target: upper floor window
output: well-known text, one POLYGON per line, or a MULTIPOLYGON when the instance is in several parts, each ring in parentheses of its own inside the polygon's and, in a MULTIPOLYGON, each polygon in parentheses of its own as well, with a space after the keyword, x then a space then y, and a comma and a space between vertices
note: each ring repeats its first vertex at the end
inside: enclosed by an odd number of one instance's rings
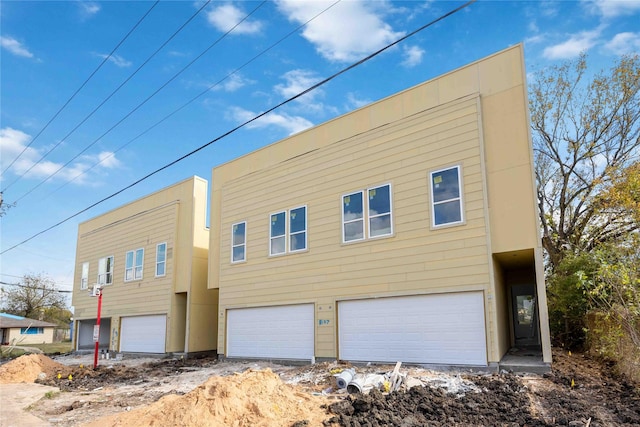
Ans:
POLYGON ((143 269, 144 249, 141 248, 134 251, 129 251, 126 253, 125 266, 125 281, 137 280, 142 279, 143 275, 143 269))
POLYGON ((287 252, 295 252, 302 251, 307 249, 307 228, 306 205, 292 209, 271 214, 270 219, 270 244, 269 251, 270 255, 276 255, 283 254, 287 252))
POLYGON ((369 238, 393 235, 392 218, 392 212, 391 189, 390 183, 382 186, 374 187, 342 196, 342 237, 343 243, 357 241, 369 238))
POLYGON ((167 252, 166 254, 167 243, 159 243, 156 248, 156 266, 155 275, 156 277, 165 276, 166 272, 166 258, 167 252))
POLYGON ((103 285, 111 285, 113 282, 113 276, 114 256, 107 256, 109 257, 100 258, 98 261, 98 284, 103 285))
POLYGON ((246 260, 246 222, 241 222, 232 225, 232 243, 231 258, 231 262, 241 262, 246 260))
POLYGON ((459 224, 464 222, 461 190, 461 170, 459 165, 451 168, 438 170, 430 172, 430 182, 432 198, 431 214, 433 227, 437 227, 447 225, 459 224))
POLYGON ((82 264, 82 271, 81 275, 80 288, 83 289, 87 289, 88 287, 89 267, 89 262, 86 262, 82 264))

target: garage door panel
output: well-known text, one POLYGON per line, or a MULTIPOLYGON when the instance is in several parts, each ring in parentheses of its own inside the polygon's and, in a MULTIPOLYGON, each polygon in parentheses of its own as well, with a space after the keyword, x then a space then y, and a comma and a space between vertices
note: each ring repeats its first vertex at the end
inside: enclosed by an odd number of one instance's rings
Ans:
POLYGON ((292 359, 311 359, 314 355, 314 308, 313 304, 248 308, 227 310, 227 357, 273 358, 292 359))
POLYGON ((367 361, 431 363, 471 365, 486 365, 486 346, 483 295, 481 292, 458 293, 343 301, 338 304, 339 322, 340 359, 356 361, 367 361))
POLYGON ((166 329, 166 315, 152 315, 150 316, 141 316, 123 317, 121 320, 121 351, 126 352, 153 353, 165 353, 166 329))

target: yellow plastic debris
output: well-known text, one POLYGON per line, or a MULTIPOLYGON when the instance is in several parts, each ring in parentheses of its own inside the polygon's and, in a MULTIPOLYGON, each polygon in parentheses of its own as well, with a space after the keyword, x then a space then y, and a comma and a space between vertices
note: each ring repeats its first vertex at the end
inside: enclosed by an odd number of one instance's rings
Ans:
POLYGON ((330 374, 334 375, 342 372, 344 370, 341 368, 335 368, 330 371, 330 374))
POLYGON ((574 379, 571 379, 571 388, 574 388, 575 386, 575 384, 574 379))
POLYGON ((73 379, 72 374, 69 374, 68 379, 71 381, 73 379))
POLYGON ((83 368, 83 364, 81 364, 78 366, 82 369, 83 368))
POLYGON ((58 380, 59 379, 61 379, 61 375, 59 372, 57 375, 58 380))

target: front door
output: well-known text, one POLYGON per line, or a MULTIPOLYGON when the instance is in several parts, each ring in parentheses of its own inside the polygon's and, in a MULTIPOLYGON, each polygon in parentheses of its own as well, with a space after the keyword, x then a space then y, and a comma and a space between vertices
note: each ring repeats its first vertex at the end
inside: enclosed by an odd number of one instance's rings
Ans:
POLYGON ((539 344, 538 333, 538 324, 537 307, 535 291, 535 284, 525 284, 523 285, 514 285, 511 287, 512 301, 513 325, 514 337, 516 346, 527 346, 539 344))

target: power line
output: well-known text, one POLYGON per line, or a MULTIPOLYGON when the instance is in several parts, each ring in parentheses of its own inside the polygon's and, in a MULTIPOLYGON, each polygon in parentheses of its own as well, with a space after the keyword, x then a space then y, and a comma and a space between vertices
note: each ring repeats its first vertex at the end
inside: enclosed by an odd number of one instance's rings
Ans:
POLYGON ((182 105, 133 138, 122 145, 108 156, 95 163, 90 167, 63 184, 55 190, 43 198, 47 198, 78 178, 91 170, 95 167, 112 157, 117 153, 171 117, 222 83, 229 78, 234 75, 278 45, 292 35, 340 2, 342 0, 338 0, 333 3, 308 20, 286 34, 271 45, 247 61, 243 64, 214 83, 182 105))
MULTIPOLYGON (((3 176, 12 166, 48 127, 67 106, 101 68, 112 56, 115 52, 134 31, 156 6, 160 0, 157 0, 151 7, 136 23, 112 50, 103 60, 98 66, 80 86, 63 105, 27 145, 22 150, 5 169, 2 173, 3 176)), ((33 165, 29 170, 21 175, 3 189, 5 191, 18 181, 23 176, 33 168, 33 165)), ((43 160, 53 149, 51 149, 39 160, 34 165, 43 160)))
MULTIPOLYGON (((154 57, 183 29, 212 1, 208 0, 192 15, 163 43, 132 73, 114 90, 70 131, 26 171, 10 184, 11 185, 24 176, 38 164, 49 154, 61 144, 92 116, 128 82, 154 57)), ((25 197, 54 176, 93 145, 106 134, 106 133, 93 142, 74 157, 20 197, 13 202, 16 203, 25 197)))
POLYGON ((19 287, 37 290, 41 290, 45 291, 45 290, 57 292, 62 293, 71 293, 74 291, 72 290, 53 289, 51 288, 37 287, 26 285, 18 283, 9 283, 2 281, 0 281, 0 285, 14 286, 19 287))
MULTIPOLYGON (((21 200, 50 179, 71 163, 113 130, 139 109, 168 85, 212 48, 216 45, 267 2, 264 0, 255 8, 207 48, 157 89, 101 135, 54 172, 38 184, 32 188, 20 197, 14 201, 17 202, 21 200)), ((124 85, 125 81, 118 89, 124 85)), ((164 46, 163 44, 158 51, 164 46)), ((210 1, 210 0, 207 1, 207 5, 210 1)), ((101 105, 104 104, 105 100, 101 105)))
POLYGON ((218 141, 234 133, 238 130, 283 106, 301 97, 341 75, 366 62, 394 46, 442 20, 456 13, 474 3, 477 0, 469 0, 469 1, 446 13, 391 43, 328 77, 293 96, 281 102, 215 138, 197 148, 178 158, 153 171, 106 197, 96 202, 85 208, 15 245, 0 252, 0 255, 12 250, 42 234, 55 228, 79 215, 133 187, 141 182, 162 171, 197 153, 218 141))

